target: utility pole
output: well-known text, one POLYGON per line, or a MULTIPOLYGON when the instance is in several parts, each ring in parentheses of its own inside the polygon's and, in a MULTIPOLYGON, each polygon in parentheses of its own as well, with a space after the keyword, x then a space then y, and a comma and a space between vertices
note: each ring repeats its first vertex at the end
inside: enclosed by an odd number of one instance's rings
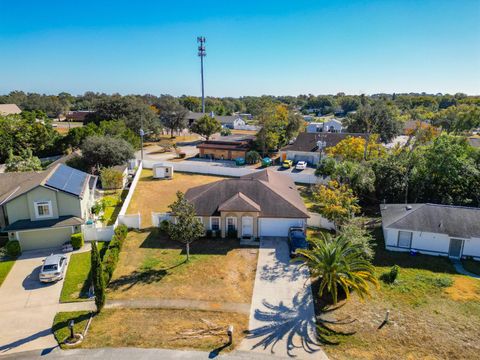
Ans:
POLYGON ((202 113, 205 113, 205 109, 204 88, 204 77, 203 64, 203 60, 206 55, 205 43, 206 41, 205 37, 201 36, 197 37, 197 43, 199 43, 198 50, 198 55, 201 59, 201 77, 202 97, 202 113))

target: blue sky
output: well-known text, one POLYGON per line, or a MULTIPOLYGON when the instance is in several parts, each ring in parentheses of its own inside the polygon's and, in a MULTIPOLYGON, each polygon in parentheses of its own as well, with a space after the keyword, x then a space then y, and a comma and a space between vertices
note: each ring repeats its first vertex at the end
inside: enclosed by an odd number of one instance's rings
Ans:
POLYGON ((204 35, 207 39, 207 54, 205 65, 206 94, 216 96, 324 94, 342 92, 352 94, 386 92, 431 92, 480 94, 480 1, 407 0, 333 1, 312 0, 240 1, 126 1, 122 0, 110 1, 18 1, 0 0, 0 44, 0 94, 16 90, 56 93, 64 90, 76 95, 88 90, 104 92, 200 95, 199 59, 196 55, 196 35, 204 35))

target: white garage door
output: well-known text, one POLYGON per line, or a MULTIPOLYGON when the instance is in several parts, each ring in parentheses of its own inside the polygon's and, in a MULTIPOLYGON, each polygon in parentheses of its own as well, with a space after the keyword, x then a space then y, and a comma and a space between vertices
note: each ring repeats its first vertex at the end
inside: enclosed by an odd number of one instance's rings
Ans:
POLYGON ((295 226, 299 226, 304 227, 305 219, 299 219, 277 218, 259 218, 259 236, 279 236, 284 237, 288 236, 288 231, 290 227, 295 226))
POLYGON ((70 226, 65 228, 52 228, 48 229, 19 232, 19 240, 22 250, 33 250, 38 249, 59 247, 60 246, 67 241, 69 241, 72 233, 70 226))

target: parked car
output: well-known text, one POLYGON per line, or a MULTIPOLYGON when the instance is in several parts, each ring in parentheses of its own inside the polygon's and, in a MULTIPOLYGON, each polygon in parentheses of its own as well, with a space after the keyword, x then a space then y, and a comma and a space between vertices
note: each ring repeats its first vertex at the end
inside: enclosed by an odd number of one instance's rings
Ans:
POLYGON ((262 159, 262 167, 267 167, 272 165, 272 159, 268 157, 266 157, 262 159))
POLYGON ((295 169, 298 170, 303 170, 307 168, 307 162, 305 161, 301 161, 297 162, 295 169))
POLYGON ((297 250, 300 249, 308 249, 308 243, 307 241, 305 232, 303 228, 299 227, 291 227, 289 230, 288 236, 288 240, 289 252, 291 258, 298 256, 297 254, 297 250))
POLYGON ((39 276, 39 280, 42 282, 52 282, 57 281, 63 279, 67 265, 67 257, 63 255, 56 254, 52 254, 45 258, 42 265, 39 276))
POLYGON ((282 168, 286 168, 287 169, 291 167, 292 167, 293 163, 293 161, 291 160, 284 160, 282 164, 282 168))

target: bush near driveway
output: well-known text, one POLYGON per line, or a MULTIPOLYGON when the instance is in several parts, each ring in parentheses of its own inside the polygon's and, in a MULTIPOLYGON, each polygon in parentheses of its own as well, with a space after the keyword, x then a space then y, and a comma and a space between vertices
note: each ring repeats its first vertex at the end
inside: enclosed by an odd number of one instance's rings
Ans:
POLYGON ((7 255, 11 257, 11 258, 15 258, 21 255, 22 252, 20 244, 18 240, 9 240, 6 245, 6 249, 7 255))
POLYGON ((83 234, 81 233, 71 234, 71 243, 74 250, 77 250, 83 247, 84 243, 84 241, 83 234))

